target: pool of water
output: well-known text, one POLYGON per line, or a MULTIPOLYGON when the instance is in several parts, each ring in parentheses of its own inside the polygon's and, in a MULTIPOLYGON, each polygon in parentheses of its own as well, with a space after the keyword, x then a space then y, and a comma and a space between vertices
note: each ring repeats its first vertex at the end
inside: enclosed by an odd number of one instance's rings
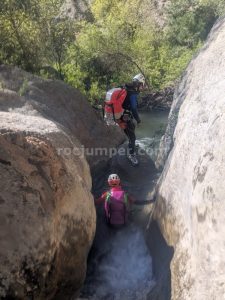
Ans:
POLYGON ((154 112, 150 112, 140 113, 141 122, 136 128, 136 132, 137 142, 136 142, 140 147, 144 148, 149 156, 154 160, 155 160, 158 152, 158 148, 159 146, 160 140, 165 131, 167 125, 168 119, 168 111, 156 111, 154 112))
POLYGON ((168 111, 158 111, 154 112, 151 112, 139 113, 141 119, 141 123, 137 126, 136 131, 137 137, 138 139, 145 138, 149 137, 149 138, 153 137, 158 134, 162 134, 166 127, 168 119, 168 111))

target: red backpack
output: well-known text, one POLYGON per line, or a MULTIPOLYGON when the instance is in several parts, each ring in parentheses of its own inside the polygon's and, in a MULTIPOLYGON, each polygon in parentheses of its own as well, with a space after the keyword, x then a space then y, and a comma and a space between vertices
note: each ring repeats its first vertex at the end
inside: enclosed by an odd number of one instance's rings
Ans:
POLYGON ((125 88, 112 88, 114 89, 110 89, 106 94, 106 98, 104 102, 104 118, 108 126, 109 125, 115 125, 118 120, 120 119, 123 114, 124 110, 122 106, 125 99, 127 95, 127 92, 125 88))

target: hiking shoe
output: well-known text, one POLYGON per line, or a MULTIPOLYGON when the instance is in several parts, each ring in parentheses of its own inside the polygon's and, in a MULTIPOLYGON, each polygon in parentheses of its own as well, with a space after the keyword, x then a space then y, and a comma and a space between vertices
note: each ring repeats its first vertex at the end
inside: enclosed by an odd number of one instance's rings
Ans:
POLYGON ((135 143, 135 147, 138 148, 140 147, 140 144, 139 143, 135 143))
POLYGON ((139 163, 138 159, 137 158, 136 154, 128 154, 128 158, 133 166, 137 166, 139 163))

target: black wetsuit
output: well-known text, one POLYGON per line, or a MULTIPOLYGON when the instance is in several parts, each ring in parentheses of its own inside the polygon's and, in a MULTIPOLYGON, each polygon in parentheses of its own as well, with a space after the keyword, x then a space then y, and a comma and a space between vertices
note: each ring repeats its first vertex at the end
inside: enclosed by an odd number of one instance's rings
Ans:
POLYGON ((122 105, 125 111, 125 113, 123 119, 126 123, 127 127, 124 131, 127 136, 129 140, 129 153, 134 155, 135 151, 135 143, 136 139, 135 130, 135 125, 133 121, 133 117, 139 124, 141 122, 137 109, 137 98, 139 93, 139 89, 132 83, 128 84, 124 84, 127 91, 127 96, 122 105))

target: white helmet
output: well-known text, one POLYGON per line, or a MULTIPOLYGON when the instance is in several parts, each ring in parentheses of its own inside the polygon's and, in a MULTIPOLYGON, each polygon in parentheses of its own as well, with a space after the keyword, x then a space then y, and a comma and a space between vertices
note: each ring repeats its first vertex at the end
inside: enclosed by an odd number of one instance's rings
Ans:
POLYGON ((144 87, 145 83, 145 78, 143 74, 140 73, 138 74, 135 76, 134 75, 133 82, 137 82, 143 84, 144 87))
POLYGON ((116 174, 111 174, 110 176, 109 174, 108 180, 108 184, 111 186, 118 186, 120 183, 120 179, 118 175, 116 174))

